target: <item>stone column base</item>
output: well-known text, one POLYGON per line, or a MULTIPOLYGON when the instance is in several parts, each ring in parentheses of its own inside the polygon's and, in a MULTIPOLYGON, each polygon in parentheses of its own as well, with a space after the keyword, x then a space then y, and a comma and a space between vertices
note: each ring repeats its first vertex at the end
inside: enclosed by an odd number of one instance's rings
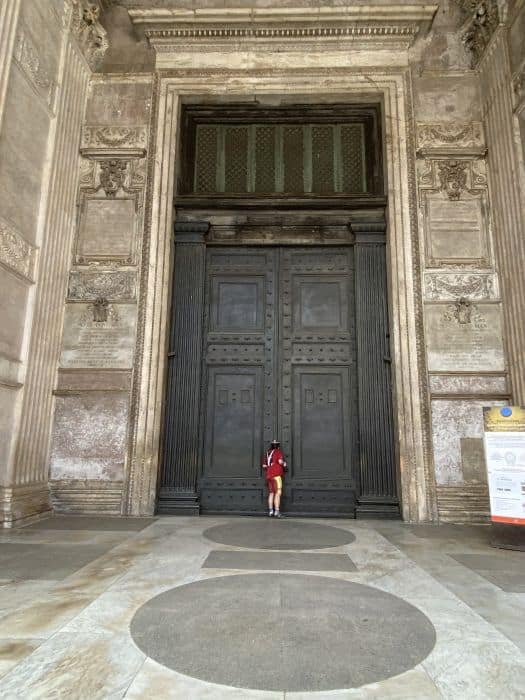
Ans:
POLYGON ((11 527, 18 525, 26 524, 32 520, 40 517, 51 512, 48 484, 32 484, 9 487, 0 486, 0 524, 4 527, 11 527))

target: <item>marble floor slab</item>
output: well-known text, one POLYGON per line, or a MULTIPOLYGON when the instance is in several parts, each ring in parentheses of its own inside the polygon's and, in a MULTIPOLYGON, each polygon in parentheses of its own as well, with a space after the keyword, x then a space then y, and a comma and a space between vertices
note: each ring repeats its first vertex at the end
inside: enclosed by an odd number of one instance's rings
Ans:
POLYGON ((117 529, 113 521, 96 528, 91 519, 68 518, 57 527, 30 527, 1 533, 0 547, 7 545, 4 561, 10 566, 30 559, 28 546, 50 553, 71 551, 71 568, 65 569, 65 556, 34 556, 39 566, 24 569, 24 581, 0 569, 0 698, 57 698, 78 699, 116 698, 305 699, 419 700, 445 698, 461 700, 492 699, 518 700, 525 696, 525 594, 511 577, 521 577, 523 554, 491 549, 487 527, 413 526, 398 522, 334 520, 292 520, 290 529, 272 530, 266 519, 162 517, 117 529), (407 603, 436 639, 417 657, 417 624, 407 618, 403 631, 409 641, 388 647, 389 600, 396 611, 407 603), (261 681, 260 656, 281 649, 294 673, 288 686, 282 666, 274 682, 261 681), (200 656, 195 636, 199 619, 207 642, 215 635, 221 652, 215 679, 205 653, 200 656), (394 654, 375 681, 367 659, 367 648, 372 662, 380 641, 394 654), (285 571, 305 558, 314 558, 316 569, 308 574, 285 571), (190 614, 176 627, 178 591, 183 592, 190 614), (384 600, 383 621, 372 621, 368 600, 384 600), (227 620, 232 609, 232 622, 226 635, 214 628, 214 620, 227 620), (355 667, 353 676, 337 663, 345 653, 351 666, 355 646, 355 667), (255 650, 240 667, 238 657, 248 644, 255 650), (298 660, 303 649, 312 661, 302 668, 298 660), (345 597, 348 583, 364 594, 345 597), (321 566, 347 559, 353 567, 321 566), (133 639, 134 619, 146 622, 133 639), (360 642, 346 642, 355 626, 360 642), (265 595, 265 580, 272 580, 272 595, 265 595), (239 595, 231 595, 231 580, 239 585, 239 595), (357 687, 337 687, 352 677, 357 687), (333 616, 333 625, 325 624, 324 615, 333 616), (289 620, 290 628, 280 626, 280 619, 289 620), (331 645, 330 628, 338 632, 331 645), (184 669, 176 667, 181 659, 186 659, 184 669), (241 680, 245 687, 227 685, 241 680), (318 605, 320 615, 309 614, 318 605), (149 604, 155 617, 148 618, 149 604), (164 610, 162 600, 171 601, 164 610))

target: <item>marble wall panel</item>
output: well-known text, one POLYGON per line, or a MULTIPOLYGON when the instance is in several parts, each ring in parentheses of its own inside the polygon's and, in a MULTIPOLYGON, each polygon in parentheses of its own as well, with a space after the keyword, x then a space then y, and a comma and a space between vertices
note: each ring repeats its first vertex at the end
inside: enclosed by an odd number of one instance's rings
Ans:
POLYGON ((101 198, 85 199, 82 207, 76 251, 77 261, 81 263, 90 259, 100 259, 109 258, 120 259, 124 262, 129 264, 133 262, 136 223, 135 202, 134 198, 105 199, 101 198))
POLYGON ((118 481, 123 479, 128 415, 128 395, 121 393, 86 392, 74 395, 56 396, 56 403, 50 473, 50 480, 71 479, 79 480, 84 479, 118 481))
POLYGON ((438 485, 451 485, 470 481, 482 483, 486 481, 485 463, 482 457, 483 419, 483 406, 503 405, 505 401, 477 400, 456 400, 434 399, 432 403, 432 427, 436 481, 438 485))
POLYGON ((429 72, 413 78, 415 116, 418 121, 434 122, 438 114, 440 122, 451 121, 465 122, 476 121, 481 121, 481 112, 479 88, 477 76, 470 71, 463 75, 429 72))
POLYGON ((11 221, 29 243, 35 243, 44 165, 46 157, 48 135, 50 124, 50 116, 42 102, 38 99, 16 63, 13 63, 6 99, 6 106, 0 138, 0 209, 4 218, 11 221))
POLYGON ((131 126, 148 123, 151 109, 151 82, 127 82, 108 81, 106 82, 93 82, 91 86, 86 116, 86 124, 131 126))
POLYGON ((12 359, 19 359, 22 347, 28 291, 28 285, 17 277, 0 267, 0 295, 1 303, 0 326, 0 353, 12 359))
POLYGON ((479 303, 470 305, 465 314, 470 314, 469 320, 465 317, 458 318, 457 315, 464 313, 452 304, 428 304, 425 309, 425 331, 429 371, 447 371, 480 372, 501 371, 505 370, 505 358, 503 349, 501 308, 499 304, 479 303))
POLYGON ((94 304, 76 303, 67 305, 66 311, 60 368, 84 368, 131 369, 133 365, 136 321, 136 306, 131 304, 115 304, 109 303, 106 311, 107 319, 103 321, 95 320, 95 311, 94 304))

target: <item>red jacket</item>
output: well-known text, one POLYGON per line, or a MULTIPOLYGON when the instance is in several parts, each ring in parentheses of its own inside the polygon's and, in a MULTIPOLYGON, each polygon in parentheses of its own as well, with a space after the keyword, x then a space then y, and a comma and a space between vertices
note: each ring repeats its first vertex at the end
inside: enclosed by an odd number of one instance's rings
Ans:
POLYGON ((283 477, 286 465, 284 454, 279 448, 269 450, 266 454, 263 466, 266 470, 266 480, 278 476, 283 477))

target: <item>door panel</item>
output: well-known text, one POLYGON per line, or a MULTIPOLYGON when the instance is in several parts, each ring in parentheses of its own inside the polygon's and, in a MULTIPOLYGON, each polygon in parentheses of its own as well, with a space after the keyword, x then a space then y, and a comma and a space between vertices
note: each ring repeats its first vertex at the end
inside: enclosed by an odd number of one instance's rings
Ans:
POLYGON ((261 382, 262 368, 252 368, 238 367, 225 370, 211 367, 209 374, 207 415, 206 456, 207 471, 210 476, 243 478, 259 476, 262 446, 261 441, 262 412, 261 391, 261 382))
POLYGON ((354 514, 358 479, 357 450, 357 412, 355 344, 353 248, 346 247, 323 249, 283 249, 280 255, 280 327, 279 352, 281 381, 279 423, 283 445, 290 467, 285 483, 285 509, 290 512, 311 513, 354 514))
POLYGON ((293 409, 294 421, 293 448, 294 462, 293 476, 301 478, 340 478, 350 474, 351 451, 348 438, 349 413, 347 406, 350 389, 348 368, 326 368, 325 372, 321 368, 295 367, 293 379, 294 393, 293 409))
POLYGON ((276 252, 270 248, 250 251, 240 248, 212 248, 207 251, 207 282, 204 325, 205 337, 202 402, 203 468, 199 484, 202 511, 254 512, 261 509, 264 502, 264 483, 261 472, 263 445, 271 440, 276 431, 274 349, 276 330, 274 295, 276 252))

